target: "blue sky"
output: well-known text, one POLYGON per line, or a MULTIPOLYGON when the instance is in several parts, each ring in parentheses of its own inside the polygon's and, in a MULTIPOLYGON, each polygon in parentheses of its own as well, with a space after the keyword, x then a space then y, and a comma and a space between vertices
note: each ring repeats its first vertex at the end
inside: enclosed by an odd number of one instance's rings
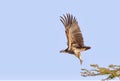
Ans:
POLYGON ((120 0, 0 0, 0 80, 6 79, 8 80, 12 79, 23 80, 75 80, 85 80, 102 79, 102 77, 87 77, 85 78, 80 76, 80 68, 90 68, 89 65, 92 64, 98 64, 106 67, 110 64, 115 64, 119 65, 120 49, 119 51, 120 42, 119 44, 120 39, 119 34, 120 36, 120 0), (65 34, 63 26, 59 19, 61 15, 66 13, 70 13, 74 15, 77 19, 83 34, 85 45, 92 46, 91 50, 82 53, 83 60, 83 65, 80 65, 79 60, 74 56, 67 54, 62 54, 58 52, 62 49, 64 49, 67 47, 65 34))

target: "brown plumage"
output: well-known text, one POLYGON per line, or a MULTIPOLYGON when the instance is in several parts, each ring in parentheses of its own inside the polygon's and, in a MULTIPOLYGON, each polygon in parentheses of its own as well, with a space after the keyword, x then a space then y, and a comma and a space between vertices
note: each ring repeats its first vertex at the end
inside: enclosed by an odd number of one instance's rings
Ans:
POLYGON ((62 18, 62 16, 60 16, 60 20, 63 24, 65 28, 65 31, 68 43, 67 41, 67 43, 68 47, 64 50, 59 51, 62 53, 62 52, 65 53, 73 54, 79 59, 81 64, 82 64, 81 52, 84 51, 85 51, 91 48, 92 47, 86 46, 85 47, 84 42, 83 39, 82 34, 78 25, 78 23, 75 17, 72 17, 74 16, 70 14, 66 14, 66 17, 64 14, 62 18))

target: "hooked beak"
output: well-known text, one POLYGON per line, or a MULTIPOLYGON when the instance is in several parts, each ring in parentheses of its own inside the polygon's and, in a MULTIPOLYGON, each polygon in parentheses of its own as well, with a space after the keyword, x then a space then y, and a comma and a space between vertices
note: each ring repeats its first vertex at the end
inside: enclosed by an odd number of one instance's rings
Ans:
POLYGON ((61 50, 60 53, 66 53, 65 50, 61 50))

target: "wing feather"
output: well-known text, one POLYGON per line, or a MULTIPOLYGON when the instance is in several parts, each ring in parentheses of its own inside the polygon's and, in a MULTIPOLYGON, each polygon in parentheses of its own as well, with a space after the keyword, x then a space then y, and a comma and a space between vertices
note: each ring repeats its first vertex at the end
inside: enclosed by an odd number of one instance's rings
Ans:
POLYGON ((82 47, 84 46, 84 43, 81 31, 78 24, 77 19, 76 21, 75 16, 72 24, 70 28, 70 32, 72 36, 72 37, 75 41, 77 45, 77 46, 82 47))
POLYGON ((61 19, 60 20, 63 24, 65 28, 65 31, 67 39, 68 50, 72 49, 71 48, 72 39, 71 35, 69 31, 70 27, 70 14, 67 14, 67 16, 63 15, 63 16, 64 17, 60 16, 61 19))
POLYGON ((65 26, 65 30, 68 44, 68 49, 70 50, 71 49, 71 45, 74 43, 75 44, 79 47, 83 47, 84 45, 82 34, 78 25, 78 23, 75 17, 72 16, 74 15, 66 14, 66 17, 64 14, 63 17, 60 16, 61 19, 60 20, 63 24, 65 26))
POLYGON ((65 27, 65 22, 64 18, 60 16, 61 19, 60 20, 63 24, 65 27))

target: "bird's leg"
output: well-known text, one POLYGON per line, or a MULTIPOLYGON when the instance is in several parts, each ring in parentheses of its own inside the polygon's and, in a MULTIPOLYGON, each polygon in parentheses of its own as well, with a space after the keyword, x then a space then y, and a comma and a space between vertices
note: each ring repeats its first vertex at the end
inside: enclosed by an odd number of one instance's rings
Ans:
POLYGON ((82 58, 80 52, 78 52, 76 56, 78 56, 76 57, 80 60, 80 64, 82 64, 83 60, 82 62, 82 58))
POLYGON ((81 65, 83 61, 81 55, 80 56, 80 63, 81 65))

